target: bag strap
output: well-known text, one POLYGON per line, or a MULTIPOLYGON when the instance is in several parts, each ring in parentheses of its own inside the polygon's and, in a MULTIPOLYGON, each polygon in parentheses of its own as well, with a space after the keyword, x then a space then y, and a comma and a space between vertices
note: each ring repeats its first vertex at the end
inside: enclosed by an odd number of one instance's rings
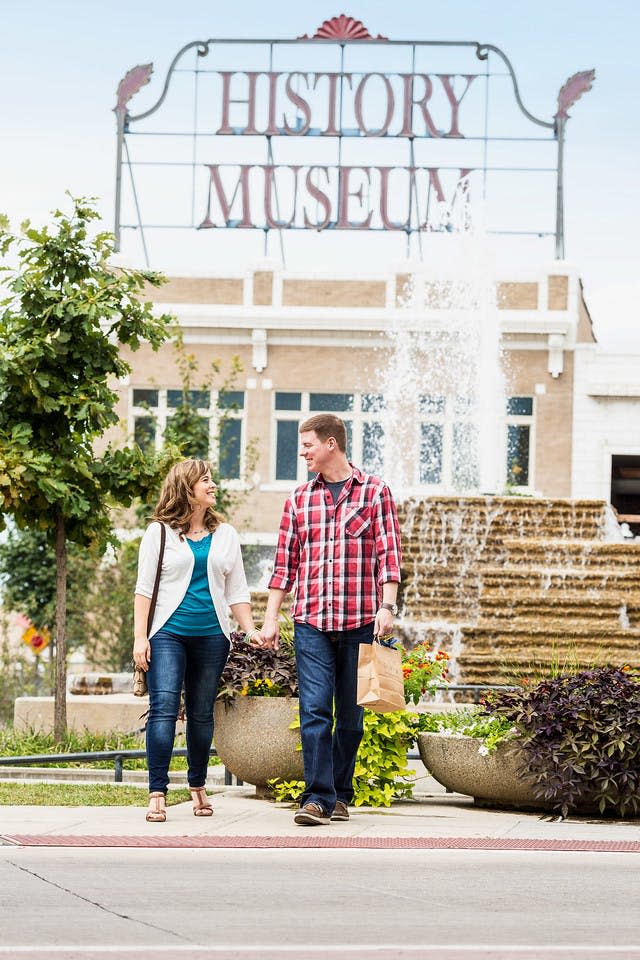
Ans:
POLYGON ((153 591, 151 599, 147 624, 147 638, 151 630, 154 615, 161 576, 161 572, 166 540, 166 531, 164 523, 160 522, 161 531, 160 538, 160 548, 156 573, 153 591))

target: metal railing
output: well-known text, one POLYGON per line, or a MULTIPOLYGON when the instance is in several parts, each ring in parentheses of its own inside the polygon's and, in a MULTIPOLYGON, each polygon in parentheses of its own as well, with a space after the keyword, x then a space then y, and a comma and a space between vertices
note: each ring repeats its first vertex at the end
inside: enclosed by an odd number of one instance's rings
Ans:
POLYGON ((497 691, 505 691, 518 689, 516 685, 500 684, 458 684, 449 683, 445 684, 439 684, 434 688, 436 691, 449 692, 470 692, 472 695, 472 702, 477 705, 480 701, 483 692, 494 690, 497 691))
MULTIPOLYGON (((32 766, 63 763, 87 763, 97 761, 107 761, 112 760, 114 764, 114 782, 119 783, 123 782, 123 764, 125 760, 134 759, 142 759, 146 757, 146 750, 114 750, 112 751, 103 751, 68 753, 61 753, 20 756, 0 757, 0 766, 32 766)), ((187 748, 175 748, 172 753, 172 757, 187 757, 187 748)), ((225 786, 233 785, 233 777, 230 771, 225 767, 225 786)), ((217 756, 215 749, 211 747, 210 756, 217 756)), ((236 778, 236 785, 242 785, 243 781, 236 778)))

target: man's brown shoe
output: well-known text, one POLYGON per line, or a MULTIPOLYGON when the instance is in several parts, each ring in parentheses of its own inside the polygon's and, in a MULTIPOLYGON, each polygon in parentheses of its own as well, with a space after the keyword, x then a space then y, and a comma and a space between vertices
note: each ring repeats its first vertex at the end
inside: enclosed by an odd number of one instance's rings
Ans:
POLYGON ((331 816, 331 821, 349 821, 350 816, 347 804, 337 799, 334 810, 331 816))
POLYGON ((309 802, 300 807, 294 817, 294 822, 299 825, 306 825, 310 826, 330 824, 330 818, 319 804, 314 802, 309 802))

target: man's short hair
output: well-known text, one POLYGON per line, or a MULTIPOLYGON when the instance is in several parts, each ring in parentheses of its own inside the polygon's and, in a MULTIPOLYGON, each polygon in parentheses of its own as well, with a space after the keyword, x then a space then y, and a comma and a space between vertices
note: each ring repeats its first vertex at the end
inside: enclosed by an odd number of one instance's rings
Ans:
POLYGON ((346 428, 344 422, 341 418, 331 414, 319 414, 309 418, 302 423, 299 428, 299 433, 314 431, 320 441, 324 442, 331 437, 335 438, 338 448, 345 454, 347 445, 346 428))

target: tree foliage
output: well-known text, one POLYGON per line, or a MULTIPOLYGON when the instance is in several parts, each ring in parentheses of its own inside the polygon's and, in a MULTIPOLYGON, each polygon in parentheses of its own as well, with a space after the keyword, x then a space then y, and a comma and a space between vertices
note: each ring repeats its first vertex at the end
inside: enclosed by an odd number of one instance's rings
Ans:
POLYGON ((99 217, 90 201, 75 198, 70 217, 58 210, 53 213, 53 226, 36 229, 26 222, 21 238, 10 234, 6 218, 0 219, 0 254, 16 248, 19 268, 8 272, 5 284, 8 294, 0 303, 0 524, 4 526, 4 514, 12 514, 18 527, 41 530, 55 547, 56 565, 56 736, 62 736, 66 725, 66 542, 103 548, 111 536, 110 508, 116 504, 130 505, 134 497, 157 485, 158 476, 173 455, 169 450, 162 458, 146 456, 137 446, 119 450, 109 447, 101 457, 95 457, 94 444, 117 420, 115 383, 131 371, 120 352, 123 344, 135 351, 144 340, 156 350, 169 334, 172 317, 154 315, 151 303, 142 299, 145 285, 160 286, 162 278, 157 273, 112 268, 108 261, 113 252, 112 235, 102 232, 90 236, 91 223, 99 217))
MULTIPOLYGON (((68 649, 84 648, 86 657, 95 669, 116 672, 128 669, 131 661, 131 639, 133 635, 133 597, 137 571, 137 555, 139 540, 124 540, 102 557, 96 550, 88 550, 72 543, 68 544, 67 581, 68 596, 66 629, 68 649)), ((12 529, 4 542, 0 544, 0 560, 1 596, 4 607, 26 615, 38 628, 51 627, 55 620, 56 586, 55 553, 43 531, 28 529, 22 530, 12 529)))
MULTIPOLYGON (((51 628, 55 621, 56 587, 55 552, 43 531, 30 529, 12 529, 0 547, 0 575, 2 579, 1 594, 3 605, 8 609, 26 615, 38 629, 45 627, 51 628)), ((89 550, 70 543, 67 550, 68 587, 67 639, 70 649, 84 644, 86 625, 85 618, 91 603, 90 594, 99 557, 95 550, 89 550)))
POLYGON ((127 504, 157 478, 158 464, 135 447, 119 450, 108 449, 100 459, 95 457, 93 444, 110 426, 117 424, 115 381, 131 372, 121 353, 121 344, 136 350, 144 339, 156 350, 169 334, 170 316, 154 316, 151 304, 140 299, 146 283, 157 286, 164 282, 157 273, 111 268, 108 261, 114 249, 110 233, 99 233, 90 239, 89 226, 98 216, 90 202, 75 199, 71 217, 58 210, 54 214, 55 229, 36 229, 26 223, 22 239, 0 232, 1 251, 17 245, 20 266, 8 279, 9 296, 0 302, 0 340, 4 346, 0 358, 0 510, 15 517, 18 527, 33 526, 46 532, 52 543, 58 517, 63 517, 67 539, 80 544, 106 543, 111 531, 109 508, 114 502, 127 504))

